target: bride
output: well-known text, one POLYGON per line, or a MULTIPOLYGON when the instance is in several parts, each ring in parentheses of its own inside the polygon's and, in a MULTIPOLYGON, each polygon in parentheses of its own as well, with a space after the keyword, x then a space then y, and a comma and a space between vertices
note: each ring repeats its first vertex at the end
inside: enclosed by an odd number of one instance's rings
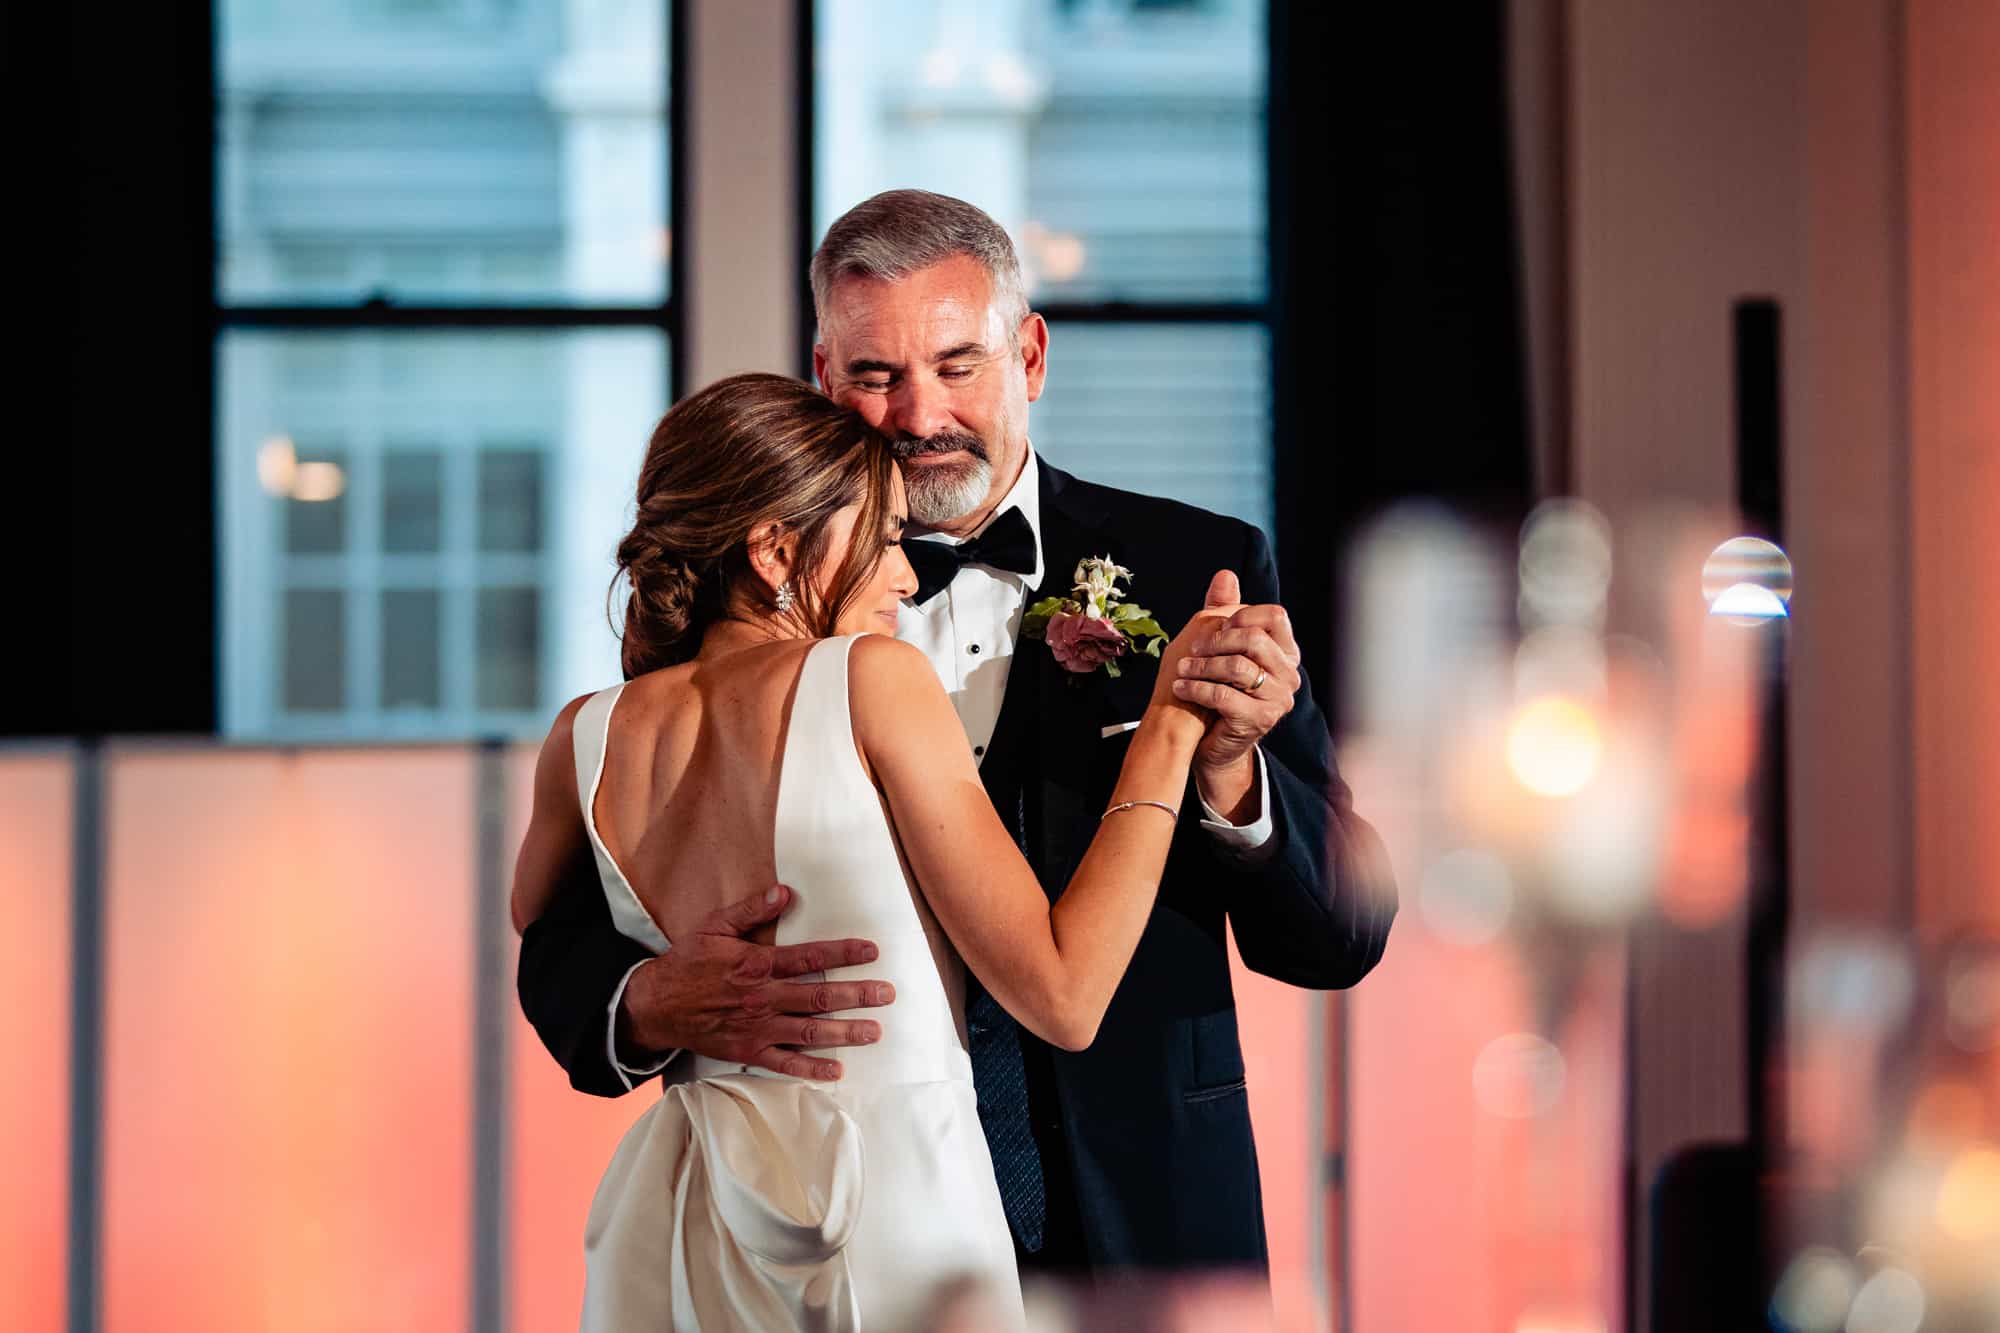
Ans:
POLYGON ((722 379, 676 406, 655 429, 639 478, 637 518, 617 554, 631 589, 623 634, 624 683, 566 705, 542 750, 514 891, 516 920, 539 915, 566 865, 593 858, 615 922, 657 951, 754 883, 783 882, 795 896, 776 941, 863 937, 878 943, 879 961, 826 975, 884 977, 895 998, 883 1019, 798 1018, 796 1046, 823 1049, 836 1026, 858 1041, 822 1083, 695 1056, 624 1137, 598 1188, 586 1228, 585 1329, 913 1330, 946 1294, 978 1283, 1017 1326, 1022 1315, 1013 1248, 979 1121, 965 1034, 965 967, 1034 1034, 1069 1050, 1088 1046, 1148 920, 1206 714, 1168 692, 1187 631, 1170 648, 1090 851, 1053 905, 990 804, 951 702, 922 652, 893 638, 899 605, 917 584, 903 551, 904 485, 886 443, 856 414, 797 381, 762 373, 722 379))

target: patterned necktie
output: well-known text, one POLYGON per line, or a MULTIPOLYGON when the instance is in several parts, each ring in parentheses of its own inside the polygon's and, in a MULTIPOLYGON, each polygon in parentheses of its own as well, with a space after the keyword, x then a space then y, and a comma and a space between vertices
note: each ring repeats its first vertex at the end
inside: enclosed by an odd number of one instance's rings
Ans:
POLYGON ((1037 552, 1034 532, 1025 515, 1017 507, 1009 507, 977 537, 961 543, 920 540, 905 541, 903 549, 920 581, 912 600, 921 605, 947 586, 965 564, 977 564, 1027 575, 1034 571, 1037 552))
POLYGON ((971 1061, 978 1095, 978 1110, 990 1148, 1004 1211, 1023 1250, 1038 1253, 1043 1243, 1046 1206, 1042 1165, 1031 1127, 1019 1028, 1013 1018, 980 986, 967 1009, 971 1061))

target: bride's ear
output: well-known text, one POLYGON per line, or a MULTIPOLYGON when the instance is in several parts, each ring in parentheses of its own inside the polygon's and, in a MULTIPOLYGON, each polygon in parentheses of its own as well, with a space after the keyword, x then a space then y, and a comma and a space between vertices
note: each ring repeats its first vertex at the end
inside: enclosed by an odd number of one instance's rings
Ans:
POLYGON ((747 545, 747 555, 751 570, 772 594, 791 580, 797 549, 797 534, 776 523, 769 523, 753 531, 747 545))

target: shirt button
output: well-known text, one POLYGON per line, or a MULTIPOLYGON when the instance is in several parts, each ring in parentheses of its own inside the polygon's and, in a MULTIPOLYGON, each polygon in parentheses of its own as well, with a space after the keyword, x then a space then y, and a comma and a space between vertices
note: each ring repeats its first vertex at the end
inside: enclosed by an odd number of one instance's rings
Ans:
POLYGON ((975 756, 983 756, 985 747, 982 745, 978 745, 974 747, 974 752, 975 756))
POLYGON ((974 643, 969 646, 968 651, 970 655, 978 655, 981 650, 980 644, 974 643))

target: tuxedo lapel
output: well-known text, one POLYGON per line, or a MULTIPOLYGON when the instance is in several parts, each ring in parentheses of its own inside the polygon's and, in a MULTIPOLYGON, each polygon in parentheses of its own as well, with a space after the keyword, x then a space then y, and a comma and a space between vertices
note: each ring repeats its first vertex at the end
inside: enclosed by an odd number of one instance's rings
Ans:
MULTIPOLYGON (((1029 808, 1040 814, 1028 827, 1036 845, 1032 854, 1046 890, 1059 893, 1088 845, 1127 744, 1116 731, 1107 738, 1106 730, 1141 718, 1154 680, 1152 658, 1125 659, 1119 679, 1101 670, 1080 674, 1064 670, 1042 642, 1016 646, 1015 672, 1032 663, 1038 713, 1040 770, 1029 775, 1029 808)), ((1065 474, 1043 463, 1041 503, 1044 580, 1029 599, 1070 595, 1078 562, 1092 555, 1125 556, 1110 518, 1065 474)))

